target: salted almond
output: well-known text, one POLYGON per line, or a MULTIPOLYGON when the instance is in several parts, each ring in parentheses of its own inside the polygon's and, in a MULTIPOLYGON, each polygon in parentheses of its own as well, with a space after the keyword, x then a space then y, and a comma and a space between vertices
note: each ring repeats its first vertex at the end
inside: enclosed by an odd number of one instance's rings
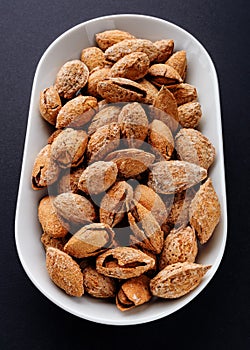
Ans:
POLYGON ((127 146, 135 148, 140 147, 143 142, 146 138, 148 133, 148 119, 146 114, 143 108, 138 102, 133 102, 135 103, 130 103, 125 105, 122 109, 118 117, 118 122, 120 126, 122 136, 125 138, 127 146))
POLYGON ((97 67, 90 73, 88 80, 87 89, 87 93, 92 96, 98 98, 100 98, 101 97, 97 90, 98 83, 103 80, 109 77, 110 69, 109 67, 105 67, 101 68, 97 67))
POLYGON ((160 226, 156 220, 152 213, 139 203, 135 203, 135 204, 128 213, 128 219, 130 227, 134 234, 130 236, 131 243, 137 245, 137 246, 157 254, 161 252, 163 245, 164 234, 160 226))
POLYGON ((111 246, 113 242, 114 234, 113 230, 107 225, 102 223, 92 223, 84 226, 71 237, 64 247, 64 251, 70 255, 79 258, 85 258, 91 256, 95 256, 102 252, 111 246))
POLYGON ((118 122, 118 116, 121 110, 121 106, 117 105, 108 105, 103 108, 99 107, 99 111, 92 119, 88 129, 88 135, 92 135, 98 129, 105 125, 107 125, 114 122, 118 122))
POLYGON ((102 68, 105 66, 105 58, 104 54, 102 50, 96 47, 88 47, 84 49, 83 49, 81 53, 81 61, 86 64, 90 72, 95 68, 97 67, 102 68))
POLYGON ((153 268, 155 263, 154 259, 148 255, 137 249, 129 247, 118 247, 116 248, 110 249, 103 253, 98 256, 96 260, 96 268, 98 272, 106 276, 121 279, 128 279, 134 277, 140 276, 147 271, 153 268))
POLYGON ((98 298, 111 298, 115 297, 116 291, 116 284, 114 279, 99 273, 95 268, 91 266, 87 266, 83 271, 83 280, 84 288, 85 292, 86 292, 93 297, 98 298))
POLYGON ((148 76, 151 82, 157 86, 165 85, 169 85, 177 83, 181 83, 183 81, 181 77, 177 71, 172 67, 166 64, 161 63, 152 64, 148 71, 148 76))
POLYGON ((164 62, 172 55, 174 47, 174 41, 171 39, 161 39, 163 40, 158 40, 154 42, 154 44, 158 50, 158 54, 156 60, 154 60, 158 63, 162 63, 164 62))
POLYGON ((109 61, 113 62, 117 62, 119 60, 123 57, 131 53, 136 52, 142 52, 146 54, 151 62, 155 60, 158 55, 158 50, 150 40, 142 39, 127 39, 113 45, 107 49, 106 48, 105 54, 105 58, 109 61))
POLYGON ((161 226, 164 221, 165 223, 165 221, 167 217, 167 212, 166 207, 160 196, 152 189, 145 185, 141 184, 139 184, 135 189, 134 193, 134 197, 135 201, 142 205, 144 207, 151 212, 151 213, 155 218, 159 225, 161 226))
POLYGON ((120 140, 120 126, 116 123, 111 123, 98 128, 96 132, 91 135, 87 148, 87 156, 90 163, 99 160, 103 160, 106 155, 111 152, 119 146, 120 140))
POLYGON ((151 114, 153 119, 157 119, 160 120, 166 124, 170 129, 173 133, 178 127, 179 117, 178 113, 177 104, 175 99, 172 93, 164 86, 162 86, 162 87, 158 93, 153 103, 153 107, 155 107, 151 109, 151 114))
POLYGON ((206 182, 202 185, 196 194, 191 203, 189 212, 190 224, 195 230, 197 234, 199 240, 201 244, 205 243, 209 240, 213 233, 215 228, 219 222, 221 213, 220 205, 218 197, 214 189, 212 182, 209 177, 206 182))
POLYGON ((128 32, 120 30, 108 30, 96 34, 95 36, 97 45, 104 51, 111 46, 123 40, 128 39, 135 39, 135 37, 131 34, 128 32))
POLYGON ((186 51, 182 50, 181 51, 177 51, 173 54, 170 57, 166 62, 166 64, 174 68, 179 74, 184 81, 186 73, 187 68, 187 64, 186 51))
POLYGON ((31 178, 32 176, 32 188, 35 190, 39 190, 44 188, 55 183, 58 178, 60 170, 57 164, 54 160, 52 156, 52 149, 50 144, 49 144, 42 148, 36 157, 36 158, 33 166, 31 178))
POLYGON ((215 149, 214 147, 207 137, 200 132, 194 129, 181 129, 178 133, 175 138, 175 146, 178 156, 180 160, 187 161, 198 165, 206 169, 210 167, 214 161, 215 157, 215 149))
POLYGON ((123 57, 115 63, 112 67, 110 71, 110 77, 120 77, 129 79, 133 80, 137 80, 142 78, 146 75, 150 65, 150 61, 146 53, 140 52, 134 52, 132 53, 127 55, 123 57))
POLYGON ((59 95, 56 89, 52 86, 49 87, 40 92, 40 100, 39 107, 41 115, 46 121, 53 125, 55 125, 57 116, 62 106, 61 100, 59 95))
POLYGON ((178 117, 180 125, 184 128, 194 128, 198 125, 201 118, 202 114, 201 106, 199 102, 188 102, 178 107, 178 117))
POLYGON ((93 204, 89 200, 82 196, 78 194, 67 192, 68 193, 63 193, 56 196, 53 202, 53 204, 56 210, 57 214, 61 216, 65 220, 71 223, 82 224, 86 224, 95 220, 96 216, 95 210, 93 204))
POLYGON ((197 97, 198 97, 196 88, 192 85, 185 83, 179 83, 181 84, 171 85, 173 86, 168 86, 168 88, 173 94, 176 100, 178 106, 182 105, 189 102, 196 101, 197 97))
POLYGON ((116 296, 116 305, 120 311, 126 311, 143 304, 149 301, 152 297, 149 286, 150 278, 144 275, 140 275, 142 276, 132 278, 124 282, 121 286, 116 296))
POLYGON ((119 150, 109 153, 105 160, 107 161, 111 161, 115 162, 118 168, 119 175, 126 178, 133 177, 147 170, 149 166, 154 162, 155 156, 152 154, 139 149, 130 148, 126 149, 119 150))
POLYGON ((49 247, 46 252, 46 267, 49 275, 52 280, 56 285, 62 289, 69 295, 73 296, 80 297, 84 294, 83 283, 83 276, 80 268, 78 264, 67 254, 63 252, 58 249, 51 247, 49 247))
POLYGON ((198 252, 198 247, 196 239, 195 231, 190 227, 184 227, 186 228, 181 228, 177 230, 172 230, 166 238, 164 242, 163 248, 160 256, 159 263, 159 269, 161 270, 167 266, 179 262, 187 262, 192 263, 194 262, 198 252))
POLYGON ((113 162, 98 161, 92 164, 91 164, 84 170, 79 179, 78 188, 82 191, 88 194, 98 194, 105 191, 115 183, 118 172, 117 165, 113 162))
POLYGON ((61 237, 65 237, 68 232, 69 228, 68 224, 65 223, 58 215, 54 207, 53 202, 55 197, 51 196, 44 196, 40 201, 38 207, 38 218, 43 230, 45 234, 49 235, 51 237, 56 238, 61 237))
POLYGON ((85 96, 79 95, 66 103, 61 109, 58 114, 56 123, 56 127, 58 128, 73 127, 77 127, 82 126, 89 122, 94 115, 98 109, 98 104, 96 98, 91 96, 85 96))
POLYGON ((72 60, 65 63, 59 70, 57 74, 55 83, 55 87, 61 97, 68 99, 72 98, 78 90, 82 89, 87 83, 89 74, 89 70, 85 64, 79 60, 72 60))
POLYGON ((180 192, 185 190, 195 185, 200 182, 207 177, 207 173, 206 169, 200 167, 194 164, 182 161, 171 160, 169 161, 163 161, 156 163, 151 166, 151 172, 149 176, 148 186, 155 190, 156 192, 166 194, 170 194, 180 192))
POLYGON ((172 133, 168 126, 166 124, 159 120, 155 119, 156 120, 153 120, 149 127, 148 136, 148 142, 153 148, 157 155, 164 158, 168 161, 170 159, 174 150, 174 141, 172 133))
POLYGON ((211 265, 204 265, 193 263, 184 262, 168 265, 162 270, 151 280, 150 284, 150 288, 153 295, 162 298, 173 299, 178 298, 182 296, 187 294, 194 289, 200 284, 203 277, 206 273, 211 267, 211 265))

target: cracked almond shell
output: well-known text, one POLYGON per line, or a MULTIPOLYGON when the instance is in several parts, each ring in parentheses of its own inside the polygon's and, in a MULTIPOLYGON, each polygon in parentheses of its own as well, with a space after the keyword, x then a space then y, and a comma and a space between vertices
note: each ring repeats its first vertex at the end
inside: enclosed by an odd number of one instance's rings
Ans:
POLYGON ((114 234, 113 230, 107 225, 102 223, 92 223, 84 226, 73 235, 69 240, 64 247, 64 251, 70 255, 77 258, 85 258, 91 256, 95 256, 99 254, 106 249, 111 246, 113 242, 114 234))
POLYGON ((126 144, 130 147, 135 148, 140 147, 143 142, 146 138, 148 133, 148 119, 146 114, 144 110, 141 105, 137 102, 133 102, 125 105, 122 109, 118 117, 118 122, 120 126, 121 130, 122 137, 126 139, 126 144))
POLYGON ((176 70, 183 80, 185 79, 185 77, 187 69, 187 64, 186 51, 182 50, 178 51, 177 51, 170 56, 170 58, 164 63, 172 67, 176 70))
POLYGON ((121 106, 117 105, 107 105, 107 106, 101 109, 92 119, 90 124, 88 128, 88 135, 92 135, 98 129, 105 125, 107 125, 114 122, 117 123, 118 121, 118 117, 121 110, 121 106))
POLYGON ((82 191, 88 194, 98 194, 107 190, 116 180, 118 172, 117 165, 113 162, 97 161, 87 167, 80 176, 78 184, 78 188, 82 191))
POLYGON ((155 260, 146 254, 139 250, 134 248, 128 247, 119 247, 110 249, 98 256, 96 260, 96 268, 98 272, 104 275, 115 278, 122 279, 128 279, 134 277, 140 276, 147 271, 153 268, 155 264, 155 260))
POLYGON ((200 284, 203 277, 211 266, 209 265, 203 265, 194 263, 190 263, 186 262, 182 263, 178 262, 180 263, 172 264, 167 266, 156 275, 150 282, 150 288, 153 295, 161 298, 172 299, 178 298, 182 296, 187 294, 194 289, 200 284))
POLYGON ((58 215, 54 207, 53 202, 55 197, 48 196, 44 196, 40 201, 38 207, 38 218, 43 230, 45 234, 49 235, 51 237, 56 238, 61 237, 65 237, 68 232, 69 228, 69 226, 65 223, 63 221, 58 215))
POLYGON ((54 87, 55 86, 51 86, 41 91, 40 96, 40 100, 39 107, 41 115, 46 121, 53 125, 55 125, 57 116, 62 106, 61 100, 59 95, 57 91, 54 87))
POLYGON ((83 161, 84 155, 88 140, 88 137, 85 131, 81 130, 75 130, 71 128, 66 128, 56 137, 51 146, 51 154, 52 158, 56 161, 58 165, 62 168, 76 167, 83 161))
POLYGON ((74 127, 78 127, 84 125, 89 122, 94 115, 98 109, 98 104, 96 98, 91 96, 85 96, 79 95, 69 101, 62 107, 57 116, 56 127, 57 128, 74 127))
POLYGON ((155 119, 156 120, 153 120, 149 127, 148 134, 148 142, 153 148, 156 152, 156 155, 159 155, 159 158, 163 157, 165 160, 169 160, 171 157, 174 150, 174 141, 172 133, 170 129, 166 124, 159 120, 155 119))
POLYGON ((84 294, 83 283, 83 276, 80 268, 78 264, 67 254, 63 252, 58 249, 51 247, 49 247, 46 252, 46 267, 49 275, 52 280, 56 285, 62 289, 69 295, 73 296, 80 297, 84 294))
POLYGON ((189 102, 196 101, 197 97, 198 97, 196 88, 192 85, 185 83, 182 83, 171 86, 168 86, 169 89, 173 94, 176 100, 178 106, 182 105, 189 102))
POLYGON ((195 229, 196 233, 201 244, 205 243, 209 240, 213 233, 215 228, 219 222, 221 213, 220 205, 219 200, 217 194, 214 189, 212 182, 209 177, 206 182, 202 185, 196 194, 191 203, 189 213, 189 217, 191 226, 195 229))
POLYGON ((95 36, 97 45, 103 50, 105 51, 106 49, 115 44, 126 39, 135 39, 135 37, 131 34, 128 32, 120 30, 114 29, 116 30, 108 30, 101 32, 97 33, 95 36))
POLYGON ((162 161, 155 164, 151 166, 151 171, 149 175, 148 186, 155 190, 155 192, 166 194, 171 194, 183 191, 199 183, 207 177, 207 170, 197 165, 187 162, 175 160, 171 160, 169 161, 162 161))
POLYGON ((78 90, 82 89, 87 83, 89 75, 89 71, 87 67, 84 63, 79 60, 72 60, 67 62, 61 67, 56 76, 55 87, 61 97, 68 99, 72 98, 78 90))
POLYGON ((177 230, 173 230, 169 233, 164 242, 163 248, 160 256, 159 263, 159 269, 161 270, 167 266, 179 262, 187 262, 191 263, 195 262, 196 257, 198 252, 198 247, 196 239, 195 231, 190 227, 184 227, 186 228, 181 228, 177 230))
POLYGON ((149 301, 152 297, 149 286, 150 278, 144 275, 140 275, 142 276, 132 278, 125 281, 121 286, 116 296, 116 305, 120 311, 126 311, 143 304, 149 301))
POLYGON ((194 128, 198 125, 200 120, 202 116, 202 112, 200 103, 195 101, 193 101, 184 104, 178 107, 178 117, 180 125, 184 128, 194 128))
POLYGON ((130 148, 126 149, 119 150, 109 153, 105 160, 108 161, 112 161, 116 163, 118 168, 119 175, 125 177, 125 178, 134 177, 139 174, 147 170, 150 165, 154 162, 155 156, 152 154, 139 149, 130 148))
POLYGON ((215 157, 215 149, 214 147, 207 137, 200 132, 194 129, 181 129, 178 133, 175 138, 175 146, 178 156, 180 160, 187 161, 198 165, 206 169, 210 167, 214 161, 215 157))
POLYGON ((165 85, 169 85, 173 84, 180 83, 183 81, 181 77, 177 71, 172 67, 166 64, 161 63, 158 63, 151 65, 148 71, 148 76, 151 82, 157 86, 165 85))
POLYGON ((110 71, 110 77, 120 77, 129 79, 133 80, 137 80, 143 78, 147 73, 150 65, 150 61, 146 53, 140 52, 134 52, 129 54, 128 54, 116 62, 112 67, 110 71))
POLYGON ((95 268, 90 266, 87 266, 83 271, 83 283, 85 292, 86 292, 93 297, 98 298, 111 298, 115 297, 116 291, 116 285, 115 280, 98 272, 97 272, 95 268))
POLYGON ((109 67, 98 68, 97 66, 90 74, 88 80, 87 89, 87 93, 92 96, 98 98, 100 98, 101 97, 97 90, 98 84, 99 82, 108 78, 109 77, 110 69, 109 67))
POLYGON ((140 101, 146 104, 153 104, 154 100, 158 93, 158 89, 151 83, 146 79, 144 78, 138 81, 137 82, 146 90, 146 94, 145 98, 140 101))
POLYGON ((68 193, 63 193, 56 196, 53 203, 57 213, 65 220, 70 223, 82 224, 86 224, 91 222, 96 219, 95 209, 92 203, 86 198, 78 194, 67 192, 68 193))

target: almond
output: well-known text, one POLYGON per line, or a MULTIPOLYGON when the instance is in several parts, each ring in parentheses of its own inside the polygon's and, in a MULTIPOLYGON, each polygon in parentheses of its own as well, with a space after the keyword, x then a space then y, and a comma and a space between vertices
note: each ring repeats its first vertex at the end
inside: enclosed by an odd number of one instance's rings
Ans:
POLYGON ((125 31, 117 30, 108 30, 96 34, 96 42, 99 47, 104 51, 111 46, 123 40, 128 39, 135 39, 135 37, 131 34, 125 31))
POLYGON ((148 58, 147 54, 146 54, 142 52, 134 52, 130 54, 128 54, 115 63, 112 67, 110 71, 110 77, 120 77, 129 79, 133 80, 137 80, 142 78, 146 75, 149 68, 150 62, 149 58, 148 58))
POLYGON ((90 266, 87 266, 83 271, 83 283, 85 292, 86 292, 93 297, 98 298, 111 298, 115 297, 116 291, 116 285, 115 280, 98 272, 97 272, 95 268, 90 266))
POLYGON ((57 116, 62 106, 61 100, 59 95, 56 89, 52 86, 51 87, 44 89, 40 94, 40 100, 39 107, 41 115, 46 121, 53 125, 55 125, 57 116))
POLYGON ((99 106, 99 111, 92 119, 88 129, 88 134, 91 135, 100 128, 105 125, 107 125, 114 122, 118 122, 118 116, 121 110, 121 107, 117 105, 108 105, 105 107, 100 109, 100 107, 99 106))
POLYGON ((88 47, 84 49, 83 49, 81 53, 81 60, 88 68, 90 73, 95 67, 103 68, 105 65, 105 58, 104 54, 102 50, 96 47, 88 47))
POLYGON ((163 40, 158 40, 154 42, 154 44, 158 50, 158 52, 159 52, 155 61, 158 63, 162 63, 164 62, 172 55, 174 47, 174 41, 171 39, 161 39, 163 40))
POLYGON ((197 102, 188 102, 178 107, 178 117, 180 125, 184 128, 194 128, 198 125, 202 115, 201 105, 197 102))
POLYGON ((148 138, 148 143, 153 147, 156 154, 160 158, 162 157, 168 160, 170 159, 174 150, 174 141, 172 133, 168 126, 166 124, 159 120, 155 119, 150 125, 149 127, 148 138))
POLYGON ((93 70, 92 71, 88 78, 87 91, 88 94, 94 97, 99 98, 101 97, 97 90, 98 83, 103 80, 107 78, 108 78, 110 72, 110 68, 106 67, 101 68, 101 69, 98 67, 93 70))
POLYGON ((157 86, 165 85, 169 85, 182 82, 182 79, 178 72, 172 67, 166 64, 162 63, 152 64, 148 71, 150 81, 157 86))
POLYGON ((182 105, 186 103, 196 101, 197 97, 198 97, 196 88, 192 85, 185 83, 179 83, 181 84, 171 85, 173 86, 168 86, 168 88, 173 94, 176 100, 178 106, 182 105))
POLYGON ((167 65, 173 67, 179 74, 184 81, 186 73, 187 68, 187 64, 186 51, 182 50, 180 51, 176 51, 166 62, 167 65))

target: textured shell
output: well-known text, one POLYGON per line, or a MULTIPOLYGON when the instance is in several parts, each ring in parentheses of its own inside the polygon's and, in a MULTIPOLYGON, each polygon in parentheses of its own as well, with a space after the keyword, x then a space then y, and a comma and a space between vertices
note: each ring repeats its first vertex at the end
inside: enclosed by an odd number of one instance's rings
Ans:
POLYGON ((178 110, 176 101, 172 93, 164 86, 162 86, 162 87, 155 98, 153 105, 154 108, 151 109, 151 116, 155 119, 161 120, 163 122, 169 127, 172 132, 176 131, 179 125, 178 123, 179 121, 178 110))
POLYGON ((174 84, 176 83, 180 83, 183 81, 181 77, 177 71, 172 67, 166 64, 161 63, 152 64, 148 71, 150 81, 156 85, 157 86, 174 84))
POLYGON ((101 160, 103 160, 106 155, 111 152, 118 147, 118 146, 120 142, 120 128, 118 124, 116 123, 111 123, 109 124, 99 128, 90 138, 87 148, 87 156, 90 162, 101 160))
POLYGON ((100 128, 105 125, 109 124, 113 122, 118 122, 118 116, 120 112, 121 108, 121 107, 117 105, 113 105, 109 106, 109 105, 99 111, 92 119, 88 129, 88 134, 91 135, 100 128))
POLYGON ((96 42, 99 47, 104 51, 111 46, 123 40, 128 39, 135 39, 135 37, 131 34, 125 31, 117 30, 108 30, 96 34, 96 42))
POLYGON ((170 298, 168 299, 178 298, 188 293, 197 287, 200 283, 203 277, 211 266, 209 265, 204 265, 193 263, 183 262, 185 263, 180 263, 172 264, 167 266, 162 270, 151 280, 150 284, 150 288, 153 295, 162 298, 170 298))
POLYGON ((213 233, 215 228, 219 222, 221 213, 220 205, 218 197, 214 189, 211 179, 209 178, 199 189, 191 203, 189 212, 190 222, 191 226, 195 229, 199 240, 201 244, 205 243, 209 240, 213 233))
POLYGON ((158 89, 146 79, 144 78, 137 82, 142 86, 142 88, 146 90, 146 94, 145 98, 140 102, 144 102, 146 104, 153 104, 154 100, 158 93, 158 89))
POLYGON ((215 149, 209 139, 200 132, 194 129, 181 129, 178 133, 175 138, 175 146, 178 156, 180 160, 187 161, 198 165, 206 169, 210 167, 214 161, 215 157, 215 149))
POLYGON ((168 126, 166 124, 159 120, 155 119, 150 125, 148 133, 148 143, 155 149, 156 153, 160 156, 159 158, 163 157, 168 161, 171 157, 174 150, 174 141, 172 133, 168 126))
POLYGON ((75 130, 71 128, 66 128, 57 136, 51 146, 51 154, 53 159, 57 162, 60 167, 64 168, 75 167, 79 165, 82 161, 84 157, 84 153, 88 142, 88 137, 85 131, 81 130, 75 130))
POLYGON ((123 311, 130 310, 130 309, 143 304, 149 301, 152 297, 149 286, 150 278, 144 275, 140 275, 142 276, 132 278, 126 281, 121 285, 120 289, 117 294, 116 299, 116 304, 119 310, 123 311))
POLYGON ((51 87, 44 89, 40 94, 40 100, 39 107, 41 115, 46 121, 53 125, 55 125, 57 116, 62 106, 61 100, 59 95, 56 89, 52 86, 51 87))
POLYGON ((62 251, 63 251, 63 248, 66 243, 68 239, 65 237, 60 237, 56 238, 52 237, 48 234, 44 232, 41 236, 41 242, 43 245, 45 250, 46 250, 50 247, 56 248, 62 251))
POLYGON ((172 230, 169 235, 165 239, 159 262, 159 269, 161 270, 167 266, 179 262, 187 262, 192 263, 194 262, 198 252, 198 247, 196 239, 195 231, 190 227, 185 227, 178 230, 172 230))
POLYGON ((171 86, 168 87, 169 89, 173 94, 176 100, 178 106, 189 102, 196 101, 197 97, 198 97, 196 88, 192 85, 185 83, 181 83, 179 84, 178 84, 171 86))
POLYGON ((116 285, 115 280, 107 276, 105 276, 97 272, 96 269, 90 266, 87 266, 83 271, 83 283, 85 292, 86 292, 93 297, 100 298, 112 298, 115 296, 116 292, 116 285))
POLYGON ((61 109, 57 117, 56 128, 62 128, 70 126, 71 127, 78 127, 83 125, 90 121, 90 120, 98 109, 98 104, 96 98, 91 96, 85 96, 79 95, 66 103, 61 109))
POLYGON ((87 67, 84 63, 79 60, 73 60, 65 63, 60 69, 57 74, 55 83, 55 87, 59 94, 61 96, 67 99, 69 99, 73 97, 77 91, 84 87, 87 83, 89 75, 89 71, 87 67))
POLYGON ((64 247, 64 251, 70 255, 79 258, 85 258, 91 256, 95 256, 112 245, 114 236, 114 232, 109 226, 102 223, 92 223, 83 227, 72 236, 69 240, 64 247))
POLYGON ((200 182, 207 177, 207 173, 206 169, 200 167, 194 164, 182 161, 172 160, 168 161, 162 161, 154 164, 151 168, 151 172, 149 176, 148 186, 154 189, 157 193, 170 194, 180 192, 185 190, 195 185, 200 182))
POLYGON ((180 125, 184 128, 194 128, 198 125, 202 115, 201 105, 197 102, 188 102, 178 107, 178 116, 180 125))
POLYGON ((112 160, 117 164, 118 170, 120 175, 126 177, 124 178, 134 177, 139 174, 143 172, 154 162, 155 156, 152 154, 139 149, 129 148, 131 149, 126 149, 118 150, 108 154, 105 160, 108 161, 112 160))
POLYGON ((135 201, 142 205, 144 207, 151 212, 151 213, 155 218, 159 225, 161 226, 164 221, 165 223, 165 221, 167 217, 167 210, 165 205, 160 196, 152 189, 147 186, 141 184, 136 187, 136 188, 134 192, 134 197, 135 201))
POLYGON ((110 249, 98 256, 96 260, 96 268, 98 272, 107 276, 120 279, 128 279, 134 277, 140 276, 147 271, 153 268, 155 264, 155 260, 146 254, 139 250, 134 248, 128 247, 118 247, 116 248, 110 249))
POLYGON ((83 49, 81 53, 81 61, 86 64, 90 72, 95 68, 97 67, 102 68, 105 66, 105 58, 104 54, 102 50, 96 47, 88 47, 84 49, 83 49))
POLYGON ((97 90, 98 83, 103 80, 107 78, 108 78, 110 72, 110 68, 106 67, 99 69, 97 66, 97 68, 93 70, 89 76, 88 80, 87 91, 88 94, 97 98, 99 98, 101 97, 97 90))
POLYGON ((187 68, 187 64, 186 51, 182 50, 180 51, 176 51, 166 62, 166 64, 172 67, 178 72, 182 79, 185 79, 186 72, 187 68))
POLYGON ((128 213, 128 219, 130 227, 134 234, 133 237, 131 234, 130 239, 131 243, 136 245, 151 252, 158 254, 161 252, 163 245, 164 234, 160 226, 156 220, 152 213, 139 203, 136 203, 134 207, 128 213))
POLYGON ((133 198, 133 190, 131 186, 125 181, 119 181, 112 186, 107 192, 102 199, 100 206, 99 217, 100 215, 100 222, 107 224, 113 227, 119 223, 123 219, 125 214, 130 206, 131 202, 133 198))
POLYGON ((78 184, 78 188, 82 191, 88 194, 98 194, 105 191, 115 183, 118 172, 117 165, 113 162, 98 161, 88 166, 86 169, 85 169, 80 177, 78 184))
POLYGON ((174 195, 168 195, 168 198, 166 198, 166 206, 169 210, 169 214, 167 219, 167 223, 170 227, 174 227, 177 228, 181 226, 185 226, 188 224, 189 220, 189 209, 192 199, 193 199, 196 192, 193 188, 188 188, 187 190, 180 192, 179 192, 174 195))
POLYGON ((72 296, 80 297, 84 294, 83 283, 83 276, 81 270, 79 266, 70 256, 63 252, 58 249, 51 247, 49 247, 46 252, 46 266, 50 277, 55 284, 62 289, 68 294, 72 296))
POLYGON ((68 193, 63 193, 56 196, 53 203, 57 213, 64 219, 72 223, 86 224, 95 220, 96 216, 95 210, 93 204, 89 200, 82 196, 78 194, 67 192, 68 193))
POLYGON ((55 183, 58 178, 59 174, 59 170, 60 171, 58 166, 55 162, 52 157, 52 152, 51 145, 49 144, 44 147, 41 150, 38 154, 35 160, 32 171, 32 187, 34 190, 38 190, 55 183))
POLYGON ((68 192, 78 193, 78 182, 81 175, 84 169, 84 167, 83 165, 79 166, 80 167, 69 169, 71 168, 67 168, 66 172, 63 175, 58 182, 58 187, 57 185, 58 190, 58 194, 68 192))
POLYGON ((125 105, 122 109, 120 113, 118 118, 118 122, 120 126, 122 136, 126 139, 126 143, 129 147, 133 147, 135 148, 140 147, 144 140, 146 139, 148 131, 148 119, 146 114, 143 108, 138 102, 133 102, 135 103, 130 103, 125 105))
POLYGON ((134 52, 144 52, 148 57, 151 62, 155 60, 158 55, 158 50, 150 40, 142 39, 126 39, 109 47, 105 52, 105 57, 107 60, 115 62, 119 60, 126 55, 127 55, 134 52))
POLYGON ((63 222, 61 218, 58 216, 54 207, 53 204, 54 197, 46 196, 40 200, 38 207, 38 218, 44 232, 46 234, 53 238, 64 237, 68 232, 69 228, 67 224, 63 222))
POLYGON ((64 130, 60 129, 56 129, 48 138, 47 143, 51 145, 54 141, 57 136, 64 130))
POLYGON ((154 42, 154 44, 158 50, 158 54, 156 59, 156 63, 162 63, 166 61, 172 54, 174 49, 174 41, 171 39, 165 39, 161 40, 158 40, 154 42))
POLYGON ((127 55, 122 58, 113 65, 110 71, 110 77, 120 77, 129 79, 133 80, 137 80, 142 78, 146 75, 150 65, 150 61, 146 53, 140 52, 134 52, 132 53, 127 55))
POLYGON ((111 78, 104 80, 100 81, 97 86, 97 90, 98 94, 108 102, 132 102, 137 101, 139 102, 146 98, 147 93, 144 87, 137 83, 129 79, 123 78, 111 78))

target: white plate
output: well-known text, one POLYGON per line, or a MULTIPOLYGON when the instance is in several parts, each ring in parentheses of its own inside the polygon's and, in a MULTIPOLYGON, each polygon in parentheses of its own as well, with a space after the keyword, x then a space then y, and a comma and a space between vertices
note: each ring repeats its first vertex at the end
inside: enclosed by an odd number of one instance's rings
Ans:
POLYGON ((176 25, 157 18, 139 15, 112 15, 91 20, 78 25, 67 31, 54 41, 43 55, 37 67, 33 84, 20 182, 16 211, 15 234, 17 250, 24 269, 31 280, 40 291, 53 302, 67 311, 82 318, 101 323, 119 325, 138 324, 158 319, 171 314, 185 305, 201 292, 211 279, 217 270, 223 255, 227 233, 227 216, 221 120, 218 84, 215 68, 209 55, 202 45, 190 34, 176 25), (54 83, 55 76, 59 68, 68 60, 79 58, 81 50, 85 47, 94 45, 94 33, 116 28, 129 31, 137 37, 157 40, 171 37, 175 43, 175 50, 183 49, 187 51, 188 67, 187 82, 196 86, 203 113, 200 129, 213 143, 217 152, 216 160, 209 172, 221 204, 222 214, 220 222, 210 240, 199 253, 198 262, 213 265, 198 287, 187 295, 177 300, 156 300, 124 313, 120 312, 113 304, 85 296, 81 298, 69 297, 52 283, 46 271, 44 250, 40 242, 41 230, 37 217, 37 203, 47 191, 32 191, 31 186, 31 173, 35 157, 46 143, 50 129, 39 113, 39 92, 54 83))

